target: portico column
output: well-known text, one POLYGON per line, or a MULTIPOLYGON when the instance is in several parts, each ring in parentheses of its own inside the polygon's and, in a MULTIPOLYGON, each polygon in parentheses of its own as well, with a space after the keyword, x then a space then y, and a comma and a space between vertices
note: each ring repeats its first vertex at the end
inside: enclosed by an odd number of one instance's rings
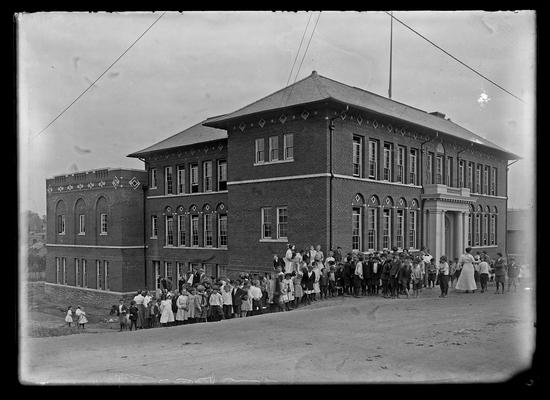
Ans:
POLYGON ((423 211, 423 216, 422 235, 422 242, 420 248, 423 246, 427 246, 428 238, 428 231, 429 215, 429 211, 425 209, 423 211))
POLYGON ((463 245, 460 251, 459 255, 463 254, 464 250, 468 245, 468 239, 470 227, 468 223, 468 221, 469 211, 467 212, 462 213, 463 225, 463 230, 464 234, 463 239, 463 245))
POLYGON ((463 227, 464 221, 464 212, 458 212, 456 216, 456 240, 455 253, 455 257, 459 257, 462 253, 464 250, 464 235, 463 231, 464 231, 463 227))
POLYGON ((445 217, 446 213, 443 209, 441 212, 441 236, 440 247, 440 251, 437 258, 436 259, 436 265, 439 260, 440 257, 445 254, 446 239, 445 222, 445 217))
POLYGON ((431 212, 430 219, 430 225, 429 229, 428 242, 426 243, 426 247, 429 248, 432 255, 437 261, 442 254, 441 251, 441 245, 442 241, 441 239, 443 235, 441 231, 442 223, 442 210, 436 210, 431 212))

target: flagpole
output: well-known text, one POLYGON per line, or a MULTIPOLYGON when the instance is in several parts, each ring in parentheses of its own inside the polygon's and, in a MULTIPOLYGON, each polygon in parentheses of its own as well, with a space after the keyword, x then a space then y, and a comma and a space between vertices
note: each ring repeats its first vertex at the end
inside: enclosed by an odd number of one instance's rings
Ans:
MULTIPOLYGON (((393 18, 390 18, 390 47, 389 76, 389 92, 388 90, 389 97, 391 100, 392 94, 392 52, 393 32, 393 18)), ((390 16, 392 16, 394 12, 390 12, 390 16)))

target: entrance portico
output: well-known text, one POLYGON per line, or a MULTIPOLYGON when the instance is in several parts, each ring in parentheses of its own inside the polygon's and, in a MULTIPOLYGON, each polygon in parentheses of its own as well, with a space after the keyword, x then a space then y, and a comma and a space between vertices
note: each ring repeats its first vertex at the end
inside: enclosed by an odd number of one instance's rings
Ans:
POLYGON ((465 245, 467 242, 469 226, 467 217, 469 212, 469 205, 476 202, 475 198, 470 197, 470 190, 467 188, 452 188, 445 185, 434 184, 424 186, 424 192, 421 196, 423 203, 423 241, 430 252, 437 262, 442 255, 446 255, 448 260, 458 257, 464 252, 465 245))

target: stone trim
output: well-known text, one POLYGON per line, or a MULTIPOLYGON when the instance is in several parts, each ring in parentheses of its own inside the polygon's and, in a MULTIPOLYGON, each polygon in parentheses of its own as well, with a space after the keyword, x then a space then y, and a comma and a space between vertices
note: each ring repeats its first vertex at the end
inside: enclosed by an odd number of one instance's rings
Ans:
POLYGON ((228 248, 226 247, 207 247, 189 246, 163 246, 163 249, 170 249, 189 250, 228 250, 228 248))
POLYGON ((330 177, 330 173, 320 173, 318 174, 300 175, 269 178, 258 179, 248 180, 235 181, 231 181, 226 184, 233 185, 253 183, 269 182, 287 180, 307 179, 312 178, 326 177, 330 177))
POLYGON ((69 285, 59 284, 48 282, 44 282, 45 285, 53 286, 54 287, 65 288, 81 290, 93 292, 95 293, 110 294, 117 296, 131 295, 136 293, 135 291, 127 292, 119 292, 107 290, 103 290, 90 288, 85 288, 85 287, 69 285))
POLYGON ((227 192, 229 191, 226 190, 222 191, 214 191, 195 193, 170 194, 166 195, 159 195, 147 196, 147 199, 164 198, 170 198, 187 197, 205 195, 209 195, 218 194, 229 193, 227 192))
POLYGON ((410 184, 406 184, 398 182, 393 182, 380 180, 376 180, 368 178, 362 178, 344 175, 338 174, 334 174, 334 177, 337 178, 344 179, 355 180, 372 183, 385 184, 396 186, 405 187, 409 188, 422 189, 422 186, 414 185, 410 184))
POLYGON ((46 244, 47 247, 63 247, 84 248, 100 248, 121 249, 140 249, 147 248, 147 246, 116 246, 94 245, 83 245, 63 244, 46 244))

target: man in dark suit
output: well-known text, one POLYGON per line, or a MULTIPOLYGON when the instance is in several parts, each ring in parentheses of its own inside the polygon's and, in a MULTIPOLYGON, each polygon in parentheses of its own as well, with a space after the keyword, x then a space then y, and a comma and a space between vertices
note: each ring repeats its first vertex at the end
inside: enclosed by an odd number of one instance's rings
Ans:
POLYGON ((365 296, 368 294, 367 291, 367 287, 369 287, 371 282, 371 264, 372 256, 367 257, 365 256, 362 262, 363 278, 362 282, 361 283, 362 291, 362 295, 365 296))
POLYGON ((231 292, 234 317, 237 318, 241 317, 242 296, 247 293, 242 289, 242 285, 240 280, 236 280, 233 287, 231 292))
POLYGON ((117 308, 117 315, 119 319, 120 328, 119 331, 125 330, 127 327, 127 319, 128 307, 124 304, 124 300, 122 297, 119 301, 119 304, 117 308))

